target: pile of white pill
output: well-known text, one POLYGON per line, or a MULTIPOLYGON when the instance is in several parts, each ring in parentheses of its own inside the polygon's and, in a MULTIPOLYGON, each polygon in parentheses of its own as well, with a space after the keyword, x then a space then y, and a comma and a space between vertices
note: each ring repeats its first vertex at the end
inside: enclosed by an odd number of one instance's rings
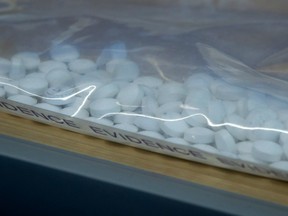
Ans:
POLYGON ((288 171, 288 104, 266 95, 231 85, 205 72, 192 73, 183 83, 162 79, 160 75, 147 76, 136 63, 129 59, 124 45, 120 44, 109 50, 105 50, 105 56, 100 56, 95 59, 82 58, 76 47, 69 45, 60 45, 50 50, 50 59, 42 60, 38 54, 33 52, 24 52, 18 53, 9 59, 0 58, 0 97, 52 111, 68 115, 135 133, 137 133, 181 145, 190 145, 203 151, 251 162, 269 165, 274 168, 288 171))

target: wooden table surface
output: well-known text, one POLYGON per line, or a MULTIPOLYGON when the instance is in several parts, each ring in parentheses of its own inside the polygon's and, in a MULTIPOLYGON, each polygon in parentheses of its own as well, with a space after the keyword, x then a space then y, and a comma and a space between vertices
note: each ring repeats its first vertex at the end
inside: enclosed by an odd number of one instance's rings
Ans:
POLYGON ((236 193, 271 202, 288 206, 288 182, 270 179, 214 167, 180 159, 155 153, 99 139, 92 137, 43 124, 19 117, 0 112, 0 128, 1 134, 23 139, 81 154, 106 160, 160 174, 177 178, 195 183, 220 189, 227 191, 236 193))

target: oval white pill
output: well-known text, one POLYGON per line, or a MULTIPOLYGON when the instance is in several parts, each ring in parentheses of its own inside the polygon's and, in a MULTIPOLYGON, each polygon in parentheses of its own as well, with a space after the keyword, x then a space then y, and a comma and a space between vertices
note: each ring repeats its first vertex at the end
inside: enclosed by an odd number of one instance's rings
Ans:
POLYGON ((236 153, 237 151, 237 149, 235 141, 233 137, 227 130, 223 129, 215 133, 215 144, 218 150, 223 152, 227 152, 236 153))
POLYGON ((228 115, 225 119, 225 123, 230 124, 232 125, 227 125, 226 128, 232 136, 233 136, 238 140, 242 141, 246 139, 247 137, 247 129, 243 127, 247 127, 245 119, 244 119, 236 114, 230 114, 232 115, 228 115))
POLYGON ((93 98, 114 98, 118 93, 120 89, 119 88, 115 83, 110 83, 99 87, 98 89, 97 86, 94 92, 91 96, 93 98))
POLYGON ((194 109, 184 108, 183 112, 182 113, 183 118, 185 118, 185 120, 189 125, 197 127, 203 127, 207 126, 207 118, 208 120, 207 111, 205 110, 195 108, 197 109, 194 109))
POLYGON ((150 88, 156 88, 162 85, 163 84, 163 80, 152 76, 143 76, 136 78, 134 81, 135 84, 146 86, 150 88))
POLYGON ((194 128, 190 128, 186 130, 185 129, 184 135, 184 139, 189 142, 191 143, 200 144, 206 144, 213 143, 214 141, 214 136, 215 132, 207 128, 201 127, 192 127, 194 128))
POLYGON ((190 145, 188 142, 181 138, 177 137, 168 137, 170 138, 166 138, 166 141, 176 144, 185 145, 190 145))
POLYGON ((52 47, 50 50, 50 54, 52 59, 58 61, 67 62, 72 61, 78 58, 79 57, 79 53, 75 46, 69 45, 60 45, 58 46, 52 47))
POLYGON ((158 95, 158 103, 161 105, 169 102, 176 101, 183 101, 186 95, 186 92, 184 87, 183 84, 182 84, 175 82, 171 82, 167 83, 162 84, 164 85, 159 86, 158 95))
POLYGON ((5 75, 9 73, 11 69, 11 63, 8 59, 2 58, 0 58, 0 76, 1 76, 5 75))
POLYGON ((134 84, 130 84, 122 89, 120 91, 116 98, 117 98, 118 101, 123 111, 133 111, 140 107, 143 95, 143 91, 140 89, 138 85, 134 84))
POLYGON ((157 132, 153 131, 141 131, 137 133, 139 133, 139 134, 154 138, 159 139, 164 139, 164 136, 157 132))
POLYGON ((126 124, 115 124, 114 127, 120 129, 127 131, 132 132, 134 133, 138 131, 138 129, 135 125, 124 123, 126 124))
POLYGON ((197 149, 202 150, 202 151, 214 154, 219 153, 219 151, 214 147, 210 145, 204 144, 195 144, 191 146, 197 149))
POLYGON ((56 112, 60 112, 61 108, 57 106, 46 103, 39 103, 35 105, 35 107, 43 109, 50 111, 56 112))
POLYGON ((154 131, 158 131, 160 130, 159 125, 159 120, 143 116, 144 117, 140 116, 134 118, 134 122, 133 123, 139 128, 143 130, 154 131))
POLYGON ((197 110, 201 109, 201 111, 203 110, 207 110, 210 102, 212 98, 210 93, 209 90, 205 89, 197 89, 191 88, 185 100, 185 105, 188 107, 186 108, 192 110, 199 109, 197 110))
POLYGON ((67 70, 67 67, 65 63, 57 61, 51 60, 46 60, 48 61, 44 61, 40 63, 38 67, 40 72, 41 72, 45 74, 55 69, 58 69, 67 70))
POLYGON ((112 74, 115 79, 122 80, 132 81, 138 77, 140 72, 138 65, 134 62, 126 59, 116 59, 107 63, 106 68, 107 71, 112 74))
POLYGON ((160 123, 160 127, 163 132, 168 136, 175 137, 179 137, 183 136, 184 132, 185 131, 187 130, 189 126, 188 125, 181 117, 181 115, 176 113, 170 113, 168 114, 163 116, 162 119, 160 123), (168 120, 165 120, 166 119, 168 120))
POLYGON ((29 70, 33 70, 37 69, 40 63, 40 59, 38 54, 33 52, 22 52, 13 56, 11 60, 12 63, 18 63, 22 64, 25 68, 25 69, 29 70))
POLYGON ((72 88, 68 88, 64 86, 63 88, 56 87, 52 87, 47 89, 44 94, 43 101, 50 104, 55 105, 62 105, 71 104, 75 99, 74 93, 74 89, 72 88))
POLYGON ((115 113, 120 112, 121 108, 118 101, 116 99, 108 98, 104 98, 102 99, 97 99, 92 102, 89 107, 91 116, 93 116, 99 118, 104 115, 111 113, 115 113))
POLYGON ((38 96, 40 96, 44 94, 44 93, 48 88, 48 83, 45 79, 41 78, 33 78, 29 77, 31 78, 24 78, 20 80, 19 81, 19 87, 21 90, 25 90, 22 92, 25 94, 34 94, 38 96), (27 92, 24 92, 25 91, 27 92))
POLYGON ((273 162, 280 161, 283 154, 283 153, 282 149, 280 145, 274 142, 262 140, 258 140, 260 141, 255 141, 253 146, 252 149, 252 156, 256 159, 266 162, 273 162))
POLYGON ((36 99, 26 95, 14 95, 9 97, 8 96, 8 100, 14 101, 25 104, 29 105, 33 105, 37 104, 37 100, 36 99))
POLYGON ((270 167, 284 171, 288 171, 288 161, 277 161, 279 162, 275 162, 271 164, 270 163, 270 167))
POLYGON ((89 112, 85 109, 80 109, 80 110, 74 107, 67 107, 65 108, 60 111, 62 114, 78 118, 85 119, 88 117, 89 117, 89 112))
POLYGON ((116 124, 122 124, 120 123, 124 124, 126 123, 127 124, 132 124, 134 123, 135 115, 137 113, 129 112, 122 112, 118 114, 115 114, 113 118, 113 122, 116 124))
POLYGON ((102 125, 108 126, 112 126, 114 125, 112 121, 108 119, 103 118, 101 119, 94 117, 89 117, 85 119, 85 120, 96 123, 102 125))
POLYGON ((83 74, 91 72, 96 71, 96 63, 89 59, 75 59, 77 60, 70 61, 68 65, 69 69, 74 72, 77 73, 83 74))
POLYGON ((252 148, 254 144, 253 142, 245 141, 237 143, 237 150, 238 154, 251 154, 252 150, 252 148))
POLYGON ((64 69, 54 69, 47 73, 46 78, 48 82, 50 87, 57 87, 70 86, 74 86, 74 80, 70 72, 64 69))

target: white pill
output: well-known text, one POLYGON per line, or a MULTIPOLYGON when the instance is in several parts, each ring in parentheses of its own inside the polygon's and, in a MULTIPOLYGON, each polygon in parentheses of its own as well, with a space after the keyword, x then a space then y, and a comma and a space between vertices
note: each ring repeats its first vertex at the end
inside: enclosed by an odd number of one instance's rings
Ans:
POLYGON ((97 87, 95 88, 98 89, 104 84, 103 81, 102 81, 96 77, 97 76, 92 74, 88 74, 86 75, 81 75, 81 77, 79 77, 76 81, 75 79, 75 83, 78 89, 81 90, 84 88, 91 86, 97 87))
POLYGON ((190 108, 185 108, 182 113, 182 117, 186 119, 185 120, 189 125, 197 127, 203 127, 207 126, 207 118, 208 120, 207 112, 206 110, 198 109, 199 108, 192 109, 194 108, 188 109, 190 108))
POLYGON ((50 54, 52 59, 57 61, 66 62, 72 61, 78 58, 79 57, 79 53, 75 46, 67 45, 60 45, 58 46, 52 47, 50 50, 50 54))
POLYGON ((57 106, 46 103, 39 103, 35 105, 35 107, 43 109, 50 111, 56 112, 60 112, 61 108, 57 106))
POLYGON ((265 164, 265 162, 255 159, 252 155, 253 154, 239 154, 238 157, 239 159, 246 162, 250 162, 258 164, 265 164))
POLYGON ((134 125, 125 123, 126 124, 115 124, 114 127, 120 129, 131 132, 136 133, 134 132, 138 132, 138 128, 134 125))
POLYGON ((60 111, 62 114, 78 118, 85 119, 85 118, 89 117, 89 112, 85 109, 80 109, 80 110, 74 107, 67 107, 65 108, 60 111))
POLYGON ((242 88, 235 86, 233 86, 229 84, 222 81, 216 81, 212 83, 210 87, 211 91, 216 98, 220 99, 233 101, 237 101, 242 98, 245 97, 246 93, 246 91, 242 88))
POLYGON ((207 144, 215 142, 214 141, 214 136, 215 132, 207 128, 201 127, 192 127, 194 128, 190 128, 186 130, 185 129, 184 135, 184 139, 189 142, 192 143, 199 144, 199 143, 203 144, 207 144))
POLYGON ((266 140, 276 142, 278 141, 280 135, 280 131, 284 129, 284 126, 280 121, 276 120, 269 120, 265 122, 264 123, 264 124, 260 127, 264 129, 250 130, 248 132, 248 136, 247 134, 248 139, 253 141, 260 140, 266 140))
POLYGON ((227 152, 236 153, 237 151, 237 147, 235 141, 233 137, 227 130, 223 129, 215 133, 215 143, 218 150, 223 152, 227 152))
POLYGON ((143 130, 154 131, 159 131, 160 129, 159 124, 159 120, 153 118, 138 116, 137 118, 136 116, 133 123, 139 128, 143 130))
POLYGON ((97 117, 98 118, 104 115, 111 113, 115 113, 120 112, 121 108, 118 101, 116 99, 108 98, 104 98, 102 99, 97 99, 92 102, 89 107, 91 116, 97 117))
POLYGON ((246 139, 247 137, 247 130, 243 127, 247 127, 245 119, 244 119, 236 114, 230 114, 232 115, 228 115, 225 119, 225 123, 229 124, 233 124, 231 125, 227 125, 226 128, 232 136, 233 136, 238 140, 242 141, 246 139))
POLYGON ((153 97, 144 96, 142 99, 142 103, 141 107, 142 111, 142 114, 150 116, 154 116, 156 113, 157 107, 158 109, 158 104, 157 100, 153 97))
POLYGON ((161 116, 171 113, 181 113, 183 108, 182 107, 183 103, 178 101, 172 101, 174 102, 169 102, 161 105, 156 111, 156 116, 161 116))
POLYGON ((11 60, 12 63, 18 63, 22 64, 25 68, 27 70, 33 70, 37 69, 40 63, 40 59, 38 54, 33 52, 22 52, 13 56, 11 60))
POLYGON ((71 71, 76 73, 83 74, 96 71, 96 65, 92 60, 88 59, 75 59, 77 60, 70 61, 68 65, 68 66, 71 71))
POLYGON ((177 137, 168 137, 170 138, 166 138, 166 141, 176 144, 185 145, 190 145, 188 142, 181 138, 177 137))
POLYGON ((25 104, 29 105, 33 105, 37 104, 37 100, 36 99, 26 95, 14 95, 9 97, 8 96, 8 100, 14 101, 25 104))
POLYGON ((163 137, 160 133, 153 131, 142 131, 138 132, 139 134, 154 138, 159 139, 164 139, 164 135, 163 137))
POLYGON ((11 78, 13 80, 18 80, 24 78, 26 76, 26 72, 25 68, 22 64, 18 63, 12 63, 11 65, 11 69, 9 74, 9 78, 11 78))
POLYGON ((182 137, 184 133, 188 128, 189 127, 187 123, 182 119, 180 114, 176 113, 170 113, 168 114, 163 116, 162 119, 164 120, 161 120, 160 125, 161 130, 168 136, 175 137, 182 137), (168 120, 165 120, 166 119, 168 120))
POLYGON ((280 161, 282 157, 283 153, 282 149, 280 145, 274 142, 262 140, 258 140, 260 141, 255 141, 253 146, 252 149, 252 156, 256 159, 266 162, 273 162, 280 161))
POLYGON ((48 61, 44 61, 40 63, 38 67, 40 72, 44 73, 45 74, 55 69, 59 69, 66 70, 67 68, 66 64, 62 62, 51 60, 46 60, 48 61))
POLYGON ((91 96, 93 98, 114 98, 118 93, 120 89, 119 88, 115 83, 109 83, 107 84, 102 86, 101 85, 98 89, 97 86, 94 92, 91 96))
POLYGON ((113 126, 113 122, 111 120, 102 118, 103 119, 101 119, 94 117, 89 117, 84 120, 90 121, 101 125, 109 126, 113 126))
POLYGON ((2 87, 0 87, 0 97, 4 97, 3 98, 6 96, 6 92, 4 88, 2 87))
POLYGON ((277 161, 279 162, 275 162, 271 164, 270 163, 270 167, 280 170, 284 171, 288 171, 288 161, 277 161))
POLYGON ((64 69, 54 69, 47 73, 46 78, 48 82, 50 87, 57 87, 70 86, 74 86, 74 80, 70 72, 64 69))
POLYGON ((43 101, 50 104, 55 105, 62 105, 71 104, 75 99, 74 93, 74 89, 73 88, 69 88, 64 86, 64 87, 61 88, 57 87, 52 87, 47 89, 44 94, 43 101))
POLYGON ((158 98, 158 103, 161 105, 169 102, 176 101, 183 101, 186 95, 186 91, 185 90, 184 85, 176 82, 168 82, 170 83, 166 83, 160 86, 159 85, 158 98))
POLYGON ((128 124, 132 124, 134 123, 135 115, 137 113, 129 112, 120 112, 122 113, 115 114, 113 117, 113 122, 116 124, 121 124, 119 123, 126 124, 124 123, 128 124))
POLYGON ((5 75, 9 73, 11 69, 11 63, 8 59, 2 58, 0 58, 0 76, 1 76, 5 75))
POLYGON ((213 82, 214 78, 211 76, 205 73, 196 73, 190 76, 185 80, 184 84, 187 89, 194 88, 209 88, 210 84, 213 82))
POLYGON ((106 66, 106 70, 111 74, 112 74, 115 79, 121 80, 132 81, 138 77, 140 72, 138 65, 134 62, 126 59, 117 59, 110 61, 106 66))
POLYGON ((209 102, 208 109, 208 117, 213 124, 218 124, 223 123, 223 120, 226 115, 225 108, 222 102, 223 101, 217 100, 213 100, 209 102))
POLYGON ((25 94, 34 94, 38 96, 40 96, 44 94, 44 93, 48 88, 48 83, 45 79, 41 78, 24 78, 20 80, 19 81, 19 88, 24 91, 22 92, 25 94))
POLYGON ((134 81, 135 84, 141 85, 151 88, 156 88, 162 85, 163 84, 163 80, 152 76, 143 76, 136 78, 134 81))
POLYGON ((254 143, 249 141, 245 141, 237 143, 237 150, 238 154, 251 154, 253 145, 254 145, 254 143))
POLYGON ((196 144, 191 146, 197 149, 202 150, 202 151, 214 154, 216 154, 220 152, 214 147, 210 145, 204 144, 196 144))
POLYGON ((158 94, 157 90, 158 91, 157 89, 156 89, 141 85, 138 86, 142 89, 142 90, 144 94, 144 96, 147 96, 156 98, 158 94))
POLYGON ((125 111, 133 111, 140 107, 141 105, 143 95, 143 91, 140 89, 138 85, 134 84, 130 84, 122 89, 120 91, 116 98, 117 98, 122 110, 125 111))

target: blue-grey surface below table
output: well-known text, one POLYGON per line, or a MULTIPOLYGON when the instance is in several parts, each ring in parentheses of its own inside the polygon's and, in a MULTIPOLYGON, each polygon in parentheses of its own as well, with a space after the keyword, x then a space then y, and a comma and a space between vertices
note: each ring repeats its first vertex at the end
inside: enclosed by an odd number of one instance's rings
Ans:
POLYGON ((0 135, 0 167, 1 173, 0 196, 0 215, 7 215, 134 215, 209 215, 240 215, 283 216, 288 214, 288 207, 282 206, 236 194, 153 173, 103 160, 89 157, 10 137, 0 135))

